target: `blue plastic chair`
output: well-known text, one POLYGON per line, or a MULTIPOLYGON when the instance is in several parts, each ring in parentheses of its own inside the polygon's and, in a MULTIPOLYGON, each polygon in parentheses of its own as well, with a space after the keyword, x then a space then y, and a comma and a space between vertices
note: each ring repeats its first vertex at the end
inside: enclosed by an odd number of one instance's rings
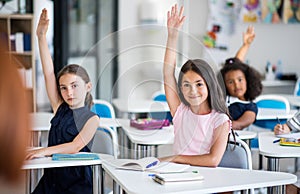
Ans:
MULTIPOLYGON (((285 109, 287 114, 288 113, 290 112, 290 105, 288 101, 285 97, 277 95, 273 95, 269 94, 271 95, 262 95, 256 98, 255 102, 256 102, 258 108, 268 108, 285 109)), ((264 128, 268 130, 273 130, 274 126, 276 125, 278 121, 276 120, 258 120, 254 122, 254 125, 256 125, 262 128, 264 128)), ((256 138, 251 141, 251 147, 254 148, 258 148, 258 139, 256 138)), ((286 121, 287 120, 282 120, 282 123, 285 123, 286 121)))
MULTIPOLYGON (((156 113, 151 113, 151 117, 155 119, 168 119, 171 123, 172 121, 172 116, 170 112, 158 112, 156 113)), ((164 93, 156 92, 152 97, 153 100, 156 101, 164 102, 168 101, 166 99, 166 95, 164 93)))
POLYGON ((101 118, 101 117, 106 118, 115 118, 115 112, 113 106, 108 102, 104 100, 96 99, 94 100, 92 101, 94 101, 94 105, 92 106, 91 111, 95 113, 101 118))
MULTIPOLYGON (((108 102, 104 100, 96 99, 93 100, 94 104, 91 108, 91 111, 97 114, 100 118, 100 125, 101 123, 101 118, 110 118, 114 119, 116 118, 114 109, 112 105, 108 102)), ((116 127, 111 127, 112 130, 115 134, 116 139, 118 139, 117 135, 117 131, 116 127)), ((116 147, 115 151, 115 153, 117 149, 117 154, 119 154, 119 152, 116 147)), ((100 130, 100 128, 97 129, 100 130)))

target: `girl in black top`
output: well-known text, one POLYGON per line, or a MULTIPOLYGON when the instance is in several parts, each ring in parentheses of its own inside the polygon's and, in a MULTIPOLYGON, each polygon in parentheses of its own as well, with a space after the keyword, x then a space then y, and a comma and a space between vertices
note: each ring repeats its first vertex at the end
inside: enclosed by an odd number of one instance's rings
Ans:
MULTIPOLYGON (((43 8, 36 32, 38 38, 39 48, 45 80, 47 92, 51 105, 55 115, 51 122, 51 128, 49 134, 49 138, 48 147, 32 151, 27 155, 27 159, 46 156, 50 156, 55 153, 76 153, 80 151, 90 152, 89 145, 99 125, 99 117, 90 111, 90 107, 92 104, 92 97, 90 93, 92 86, 88 74, 83 68, 78 65, 69 65, 64 67, 58 74, 57 83, 55 77, 53 64, 46 38, 46 33, 48 28, 49 22, 47 10, 43 8)), ((38 185, 33 193, 51 193, 55 194, 64 193, 92 193, 92 177, 90 167, 69 167, 63 168, 46 169, 38 185)))

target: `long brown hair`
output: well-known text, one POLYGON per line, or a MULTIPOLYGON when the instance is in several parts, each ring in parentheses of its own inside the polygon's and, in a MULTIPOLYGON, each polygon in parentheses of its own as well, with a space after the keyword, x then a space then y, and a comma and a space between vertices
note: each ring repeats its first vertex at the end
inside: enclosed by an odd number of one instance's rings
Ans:
POLYGON ((24 161, 26 153, 26 146, 28 146, 29 138, 29 124, 28 103, 26 95, 26 91, 24 87, 19 73, 17 70, 17 65, 12 59, 11 61, 11 57, 3 47, 0 50, 0 56, 1 60, 0 67, 0 154, 2 158, 0 161, 0 177, 9 182, 16 182, 20 177, 21 167, 24 161))
MULTIPOLYGON (((90 82, 91 82, 88 74, 86 70, 82 67, 76 64, 71 64, 64 67, 64 68, 59 71, 57 78, 58 82, 59 82, 60 77, 66 74, 74 74, 82 78, 83 80, 86 84, 90 82)), ((91 108, 93 104, 93 98, 90 92, 87 92, 85 99, 85 106, 89 106, 87 107, 91 108)), ((61 97, 62 98, 59 88, 58 90, 61 97)), ((59 87, 59 84, 58 85, 59 87)))
POLYGON ((202 77, 205 81, 208 88, 209 95, 208 96, 208 100, 210 108, 215 110, 219 112, 227 114, 229 117, 229 112, 224 99, 224 93, 218 81, 216 75, 210 65, 205 61, 201 59, 196 59, 192 60, 188 60, 181 68, 178 80, 178 86, 179 96, 181 100, 185 105, 189 106, 188 102, 185 99, 182 93, 181 88, 181 87, 183 76, 186 72, 191 71, 195 72, 196 73, 202 77))

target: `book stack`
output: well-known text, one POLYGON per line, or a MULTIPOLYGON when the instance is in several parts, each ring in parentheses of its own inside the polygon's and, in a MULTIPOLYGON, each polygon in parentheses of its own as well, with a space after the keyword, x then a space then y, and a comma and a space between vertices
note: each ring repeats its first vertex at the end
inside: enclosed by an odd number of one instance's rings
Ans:
POLYGON ((158 183, 163 185, 171 183, 186 182, 184 183, 188 182, 201 181, 205 178, 197 171, 186 171, 188 172, 183 172, 165 173, 156 174, 153 176, 153 180, 158 183))
POLYGON ((22 32, 18 32, 14 34, 12 34, 10 35, 11 49, 11 51, 22 52, 27 51, 31 51, 31 34, 24 33, 22 32))

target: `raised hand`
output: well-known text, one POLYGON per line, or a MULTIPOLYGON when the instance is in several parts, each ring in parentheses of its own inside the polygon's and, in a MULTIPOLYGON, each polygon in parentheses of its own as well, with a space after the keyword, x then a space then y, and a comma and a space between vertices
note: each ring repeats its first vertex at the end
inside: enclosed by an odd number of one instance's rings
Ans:
POLYGON ((255 37, 254 27, 253 26, 249 26, 247 29, 247 31, 243 33, 243 44, 248 45, 250 45, 253 41, 255 37))
POLYGON ((40 17, 36 31, 36 35, 39 37, 44 36, 46 36, 47 30, 48 30, 49 22, 47 10, 44 8, 42 11, 41 15, 40 16, 40 17))
POLYGON ((173 33, 177 33, 179 28, 182 26, 185 19, 185 16, 183 16, 184 7, 182 6, 180 9, 179 14, 178 11, 177 4, 174 5, 176 6, 172 6, 171 13, 169 10, 167 16, 167 20, 168 32, 169 36, 176 35, 173 33))

